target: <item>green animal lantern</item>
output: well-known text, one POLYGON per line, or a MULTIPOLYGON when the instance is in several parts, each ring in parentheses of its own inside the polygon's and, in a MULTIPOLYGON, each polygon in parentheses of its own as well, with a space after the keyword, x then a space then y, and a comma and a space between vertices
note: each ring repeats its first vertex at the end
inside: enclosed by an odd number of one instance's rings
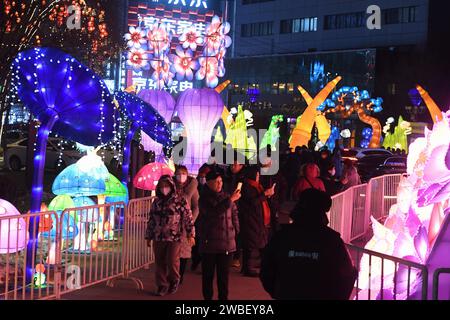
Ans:
POLYGON ((400 116, 398 121, 398 125, 394 128, 394 133, 389 132, 392 121, 388 120, 383 130, 385 134, 384 142, 383 143, 383 147, 387 149, 388 148, 395 150, 400 150, 404 151, 408 154, 408 145, 407 136, 411 134, 412 130, 410 123, 404 120, 402 116, 400 116))

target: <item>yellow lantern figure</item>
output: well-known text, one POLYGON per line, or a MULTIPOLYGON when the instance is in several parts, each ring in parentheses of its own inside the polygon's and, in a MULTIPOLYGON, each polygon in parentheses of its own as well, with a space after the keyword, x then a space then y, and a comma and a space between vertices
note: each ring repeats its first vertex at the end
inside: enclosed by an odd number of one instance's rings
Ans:
MULTIPOLYGON (((309 95, 303 87, 299 86, 298 88, 300 92, 305 99, 308 105, 300 120, 297 124, 292 134, 290 142, 290 147, 293 149, 298 146, 306 146, 311 138, 311 131, 315 122, 317 123, 317 115, 321 116, 320 112, 318 113, 317 109, 327 98, 336 86, 343 78, 339 76, 327 84, 314 99, 309 95)), ((327 130, 331 133, 328 123, 325 118, 319 118, 318 127, 321 136, 320 140, 325 144, 324 138, 328 139, 329 133, 327 137, 327 130)))
POLYGON ((438 122, 443 120, 443 116, 441 111, 440 109, 435 102, 431 97, 427 91, 423 89, 420 85, 416 85, 418 86, 416 87, 425 103, 428 109, 434 123, 438 122))

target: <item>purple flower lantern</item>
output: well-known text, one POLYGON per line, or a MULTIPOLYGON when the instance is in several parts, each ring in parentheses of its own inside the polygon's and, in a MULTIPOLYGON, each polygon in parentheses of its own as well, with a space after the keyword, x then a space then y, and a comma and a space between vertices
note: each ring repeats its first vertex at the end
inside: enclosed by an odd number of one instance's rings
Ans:
POLYGON ((187 138, 188 142, 187 149, 184 160, 184 163, 192 173, 197 173, 202 164, 208 161, 211 151, 211 138, 213 130, 215 126, 221 117, 224 107, 224 103, 219 94, 213 89, 188 89, 181 94, 178 100, 176 109, 179 117, 185 126, 187 133, 187 138))

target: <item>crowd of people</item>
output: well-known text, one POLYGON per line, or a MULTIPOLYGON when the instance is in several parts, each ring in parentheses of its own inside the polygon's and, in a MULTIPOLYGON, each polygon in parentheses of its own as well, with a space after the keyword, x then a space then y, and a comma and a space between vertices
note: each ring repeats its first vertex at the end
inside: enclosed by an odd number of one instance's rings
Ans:
POLYGON ((299 147, 280 159, 280 171, 271 175, 261 175, 262 169, 273 165, 273 159, 262 166, 241 164, 237 160, 231 165, 206 164, 202 166, 196 178, 190 176, 186 166, 177 166, 174 177, 162 175, 156 188, 156 197, 151 207, 146 235, 149 247, 152 241, 155 255, 157 296, 176 293, 182 283, 188 260, 191 259, 191 270, 196 270, 201 263, 203 296, 205 300, 212 300, 214 295, 213 285, 215 273, 217 277, 218 296, 220 300, 228 300, 228 279, 231 268, 239 268, 243 276, 260 278, 266 291, 275 299, 301 299, 305 298, 342 299, 348 298, 350 283, 354 277, 354 270, 339 234, 327 227, 326 212, 331 208, 331 196, 361 182, 352 161, 342 161, 339 149, 332 153, 327 150, 315 152, 305 147, 299 147), (292 224, 283 226, 278 221, 283 206, 290 202, 296 204, 290 212, 292 224), (317 286, 314 290, 304 289, 317 286), (326 271, 329 267, 336 271, 326 271))

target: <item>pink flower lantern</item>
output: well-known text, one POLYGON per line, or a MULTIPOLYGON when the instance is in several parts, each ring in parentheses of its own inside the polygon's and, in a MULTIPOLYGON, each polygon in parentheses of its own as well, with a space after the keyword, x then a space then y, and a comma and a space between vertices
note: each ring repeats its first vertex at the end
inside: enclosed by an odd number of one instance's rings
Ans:
POLYGON ((20 218, 20 214, 16 208, 12 204, 5 200, 0 199, 0 254, 12 253, 17 252, 22 250, 26 247, 27 241, 27 228, 25 220, 22 218, 20 218), (14 216, 18 218, 10 218, 14 216))
POLYGON ((134 178, 133 183, 134 187, 139 189, 152 191, 155 190, 159 179, 163 175, 173 175, 174 171, 166 164, 156 162, 148 164, 141 168, 134 178))
POLYGON ((202 164, 208 161, 211 151, 211 138, 213 130, 215 126, 221 117, 224 107, 224 103, 219 94, 214 89, 188 89, 181 94, 178 100, 177 107, 178 116, 185 126, 187 134, 188 146, 185 154, 184 163, 188 168, 191 173, 197 173, 202 164))

